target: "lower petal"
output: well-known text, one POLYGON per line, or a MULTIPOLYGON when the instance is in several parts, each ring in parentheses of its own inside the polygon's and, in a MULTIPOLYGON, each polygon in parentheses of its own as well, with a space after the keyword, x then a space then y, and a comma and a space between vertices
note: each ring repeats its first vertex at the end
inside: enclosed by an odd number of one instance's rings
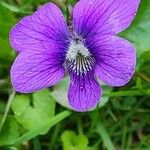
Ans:
POLYGON ((57 83, 64 77, 65 71, 64 67, 63 67, 61 62, 59 60, 57 53, 52 54, 45 52, 36 51, 32 51, 28 50, 29 51, 23 51, 23 52, 19 54, 11 68, 11 78, 14 89, 19 92, 24 93, 29 93, 34 92, 53 85, 57 83))
POLYGON ((111 86, 122 86, 128 83, 132 77, 135 71, 136 61, 136 51, 134 47, 127 41, 124 39, 114 36, 105 36, 104 35, 103 40, 95 40, 97 41, 95 46, 93 47, 95 55, 97 59, 96 74, 102 81, 111 86))
POLYGON ((71 81, 69 89, 69 91, 68 95, 69 103, 73 110, 77 111, 82 112, 88 111, 96 107, 98 103, 100 100, 101 94, 102 92, 99 84, 96 80, 94 76, 93 72, 87 74, 86 75, 80 76, 73 73, 70 73, 70 77, 71 81))

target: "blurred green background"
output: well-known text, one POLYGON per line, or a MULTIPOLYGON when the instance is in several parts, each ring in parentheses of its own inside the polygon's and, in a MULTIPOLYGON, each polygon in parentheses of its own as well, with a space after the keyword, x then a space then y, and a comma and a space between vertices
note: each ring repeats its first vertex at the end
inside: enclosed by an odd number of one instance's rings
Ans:
MULTIPOLYGON (((135 75, 128 85, 118 88, 110 88, 107 86, 103 85, 104 92, 101 103, 99 105, 96 110, 86 113, 78 113, 72 112, 61 106, 55 102, 55 98, 61 100, 65 99, 66 88, 68 84, 67 78, 56 86, 31 95, 26 95, 15 93, 12 89, 10 78, 10 68, 16 56, 15 52, 12 49, 9 44, 9 33, 10 29, 18 20, 27 15, 31 14, 41 5, 49 1, 47 0, 0 0, 0 150, 62 150, 101 150, 105 149, 112 150, 150 150, 150 0, 141 0, 141 4, 137 15, 132 25, 127 30, 120 34, 120 36, 124 37, 134 44, 137 49, 137 65, 135 75)), ((59 3, 65 15, 66 15, 66 4, 67 0, 60 0, 52 2, 59 3)), ((77 0, 68 0, 73 6, 77 0)))

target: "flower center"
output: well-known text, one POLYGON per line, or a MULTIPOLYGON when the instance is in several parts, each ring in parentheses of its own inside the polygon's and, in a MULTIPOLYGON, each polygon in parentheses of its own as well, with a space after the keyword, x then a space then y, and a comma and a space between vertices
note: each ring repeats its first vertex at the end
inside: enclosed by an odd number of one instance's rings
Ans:
POLYGON ((92 70, 92 67, 94 63, 94 59, 91 54, 89 50, 87 49, 82 41, 76 41, 75 40, 71 41, 66 57, 67 63, 67 65, 68 69, 72 71, 78 75, 88 74, 86 73, 91 70, 92 70))

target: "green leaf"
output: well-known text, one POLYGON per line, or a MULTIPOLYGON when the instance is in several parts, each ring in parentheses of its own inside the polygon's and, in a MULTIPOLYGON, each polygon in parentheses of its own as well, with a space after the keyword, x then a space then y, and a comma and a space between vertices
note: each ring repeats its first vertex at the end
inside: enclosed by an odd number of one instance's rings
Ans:
POLYGON ((16 23, 17 19, 15 18, 13 13, 3 6, 2 6, 0 2, 0 37, 3 38, 7 38, 7 41, 9 36, 9 31, 10 29, 13 25, 14 24, 16 23))
POLYGON ((81 135, 80 133, 80 135, 76 135, 73 131, 66 131, 62 133, 61 137, 63 144, 63 150, 87 150, 88 146, 88 139, 85 135, 81 135))
MULTIPOLYGON (((15 116, 18 121, 25 129, 30 130, 36 127, 40 126, 54 116, 55 110, 55 101, 51 98, 48 90, 44 90, 33 94, 32 99, 27 95, 17 95, 14 99, 12 106, 12 110, 14 111, 15 116)), ((43 129, 42 134, 48 131, 48 129, 43 129)))
POLYGON ((67 76, 66 78, 59 82, 59 84, 57 84, 54 88, 54 89, 51 93, 52 97, 54 97, 56 101, 60 104, 65 107, 70 108, 70 105, 68 103, 68 96, 67 95, 68 93, 69 79, 67 76))
MULTIPOLYGON (((100 108, 106 105, 109 100, 109 96, 104 96, 103 94, 100 100, 100 102, 98 106, 100 108)), ((109 92, 109 94, 112 90, 112 88, 108 86, 102 86, 103 92, 104 90, 106 94, 107 93, 109 92)))
POLYGON ((19 144, 26 141, 30 140, 38 135, 46 129, 44 128, 48 129, 47 128, 51 129, 50 128, 57 124, 61 121, 67 117, 71 115, 71 111, 67 111, 69 110, 65 111, 61 113, 60 113, 52 118, 48 118, 50 119, 46 122, 43 122, 43 124, 37 127, 36 125, 35 128, 32 129, 20 137, 13 143, 12 142, 13 146, 15 144, 19 144))
POLYGON ((1 44, 0 45, 1 54, 0 57, 0 65, 7 65, 7 67, 11 64, 14 58, 15 54, 14 52, 10 47, 8 40, 7 40, 0 38, 0 43, 3 43, 1 44))
POLYGON ((144 62, 147 63, 145 62, 150 63, 150 51, 146 51, 148 52, 145 52, 142 54, 140 59, 144 62))
POLYGON ((137 49, 137 53, 139 57, 144 51, 149 51, 150 49, 150 35, 149 37, 150 33, 150 18, 149 20, 150 16, 150 1, 148 0, 141 0, 141 2, 139 10, 135 19, 133 23, 130 27, 131 28, 129 28, 121 34, 122 36, 126 38, 130 41, 134 43, 137 49))
POLYGON ((13 14, 13 13, 3 6, 2 7, 2 2, 0 2, 0 13, 1 11, 0 16, 0 22, 6 22, 7 20, 7 23, 14 23, 16 20, 13 14))
POLYGON ((43 113, 43 109, 46 116, 47 115, 48 115, 50 119, 51 118, 54 117, 55 113, 55 101, 50 95, 50 93, 48 89, 42 91, 40 91, 36 93, 33 94, 33 96, 34 104, 35 108, 39 110, 39 113, 43 113))
POLYGON ((150 67, 149 63, 150 65, 150 51, 146 51, 148 52, 145 52, 141 55, 139 59, 140 61, 138 69, 140 72, 143 72, 147 74, 147 76, 150 76, 150 71, 149 73, 150 67))
POLYGON ((0 44, 1 42, 0 47, 1 52, 0 59, 0 65, 7 65, 7 67, 11 64, 13 59, 14 59, 15 54, 13 50, 11 48, 9 42, 9 32, 11 28, 15 23, 17 19, 15 19, 14 14, 12 12, 5 8, 0 4, 0 44))
POLYGON ((28 12, 25 8, 24 4, 23 3, 23 7, 18 7, 9 3, 2 1, 1 3, 0 1, 1 6, 2 6, 6 9, 12 12, 19 13, 27 14, 31 14, 32 13, 29 9, 28 12))
MULTIPOLYGON (((18 139, 19 137, 19 127, 18 123, 14 117, 13 116, 9 116, 6 121, 3 128, 0 133, 0 146, 8 145, 12 143, 18 139)), ((0 121, 1 123, 2 116, 0 116, 0 121)))

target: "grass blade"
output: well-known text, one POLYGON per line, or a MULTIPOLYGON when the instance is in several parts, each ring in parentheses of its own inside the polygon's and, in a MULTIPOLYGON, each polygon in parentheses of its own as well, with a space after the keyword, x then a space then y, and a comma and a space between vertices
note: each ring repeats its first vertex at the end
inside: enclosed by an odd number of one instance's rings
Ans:
POLYGON ((101 137, 105 146, 108 150, 115 150, 115 145, 114 147, 113 143, 110 138, 104 126, 100 120, 99 122, 96 129, 97 132, 101 137))

